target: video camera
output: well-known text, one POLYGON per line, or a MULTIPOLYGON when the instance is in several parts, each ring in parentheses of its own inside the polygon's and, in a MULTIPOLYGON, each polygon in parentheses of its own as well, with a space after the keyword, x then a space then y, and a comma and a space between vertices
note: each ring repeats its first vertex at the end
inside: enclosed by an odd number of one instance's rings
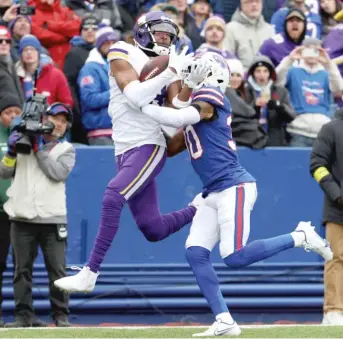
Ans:
MULTIPOLYGON (((22 138, 18 140, 15 146, 17 153, 24 154, 30 154, 32 147, 30 138, 33 136, 47 134, 51 134, 55 127, 52 122, 45 122, 43 125, 43 116, 46 111, 48 106, 46 97, 40 94, 36 94, 36 89, 34 90, 33 96, 24 104, 23 111, 21 118, 20 123, 14 126, 12 130, 23 134, 22 138)), ((35 83, 36 85, 37 74, 36 70, 35 77, 35 83)))

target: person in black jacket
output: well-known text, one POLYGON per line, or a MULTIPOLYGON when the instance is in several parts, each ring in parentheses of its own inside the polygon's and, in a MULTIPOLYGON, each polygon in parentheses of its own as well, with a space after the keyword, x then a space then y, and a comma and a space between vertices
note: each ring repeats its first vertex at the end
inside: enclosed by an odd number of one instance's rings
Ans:
POLYGON ((73 124, 71 130, 71 137, 73 142, 88 144, 87 137, 81 122, 80 113, 80 108, 79 104, 80 100, 79 95, 79 87, 77 81, 79 73, 86 61, 90 52, 95 46, 96 36, 96 32, 98 28, 98 20, 93 14, 85 16, 82 20, 80 30, 80 36, 76 36, 69 42, 72 46, 66 57, 64 65, 64 72, 67 78, 72 94, 74 103, 73 116, 73 124))
POLYGON ((228 87, 225 93, 230 102, 232 111, 232 121, 231 125, 233 138, 234 138, 237 145, 249 147, 255 149, 259 149, 266 146, 268 139, 267 133, 265 131, 262 126, 260 126, 259 121, 256 115, 255 109, 245 102, 249 94, 246 82, 244 80, 244 69, 242 63, 237 59, 231 59, 227 60, 231 75, 230 82, 230 87, 228 87))
POLYGON ((22 106, 24 102, 24 97, 19 79, 17 76, 13 62, 10 53, 11 43, 12 39, 9 30, 4 26, 0 26, 0 96, 6 96, 8 92, 9 94, 17 96, 22 106))
POLYGON ((311 174, 319 184, 325 195, 323 213, 323 222, 326 227, 326 238, 330 242, 334 257, 332 261, 325 263, 324 278, 325 287, 324 292, 324 324, 343 325, 343 190, 343 107, 335 113, 335 119, 329 122, 323 126, 314 142, 311 156, 310 169, 311 174))
POLYGON ((276 81, 276 74, 274 66, 270 59, 265 56, 258 56, 253 61, 248 71, 248 77, 247 81, 248 89, 248 95, 246 99, 247 103, 254 107, 256 113, 256 117, 259 119, 260 125, 264 128, 268 135, 268 141, 267 146, 287 146, 287 136, 285 128, 287 123, 291 122, 296 116, 296 114, 291 104, 288 92, 285 88, 277 86, 273 83, 276 81))

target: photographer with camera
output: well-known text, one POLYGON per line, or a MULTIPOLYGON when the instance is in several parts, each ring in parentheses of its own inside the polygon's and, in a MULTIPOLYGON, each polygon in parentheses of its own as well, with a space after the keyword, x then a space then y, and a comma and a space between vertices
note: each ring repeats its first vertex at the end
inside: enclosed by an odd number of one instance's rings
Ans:
POLYGON ((34 313, 32 299, 32 275, 33 265, 38 252, 38 245, 42 250, 49 280, 52 315, 56 326, 65 327, 70 326, 68 319, 68 296, 54 287, 53 282, 57 279, 66 276, 66 261, 65 257, 67 233, 67 214, 66 205, 65 182, 75 164, 75 151, 72 145, 63 139, 72 122, 72 113, 66 104, 56 103, 47 108, 45 97, 34 93, 33 97, 25 104, 20 122, 15 126, 8 140, 8 150, 0 165, 0 177, 4 179, 13 178, 12 183, 7 192, 8 200, 3 207, 11 220, 11 242, 16 260, 14 280, 15 315, 17 319, 13 322, 5 325, 5 327, 29 327, 34 326, 34 313))

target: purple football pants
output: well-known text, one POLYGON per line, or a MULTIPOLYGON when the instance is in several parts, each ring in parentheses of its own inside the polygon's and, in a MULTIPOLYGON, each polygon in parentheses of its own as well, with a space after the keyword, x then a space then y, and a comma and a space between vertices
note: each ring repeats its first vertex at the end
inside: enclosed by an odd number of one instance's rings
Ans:
POLYGON ((93 272, 98 272, 106 254, 115 236, 119 226, 121 212, 126 202, 127 202, 136 223, 147 240, 154 242, 159 241, 178 231, 184 226, 191 222, 196 211, 196 207, 190 206, 178 211, 163 215, 160 214, 157 194, 157 190, 155 178, 161 171, 166 160, 166 148, 155 145, 144 145, 128 151, 116 158, 118 166, 118 173, 109 183, 105 191, 102 203, 101 218, 99 228, 89 260, 88 265, 93 272))

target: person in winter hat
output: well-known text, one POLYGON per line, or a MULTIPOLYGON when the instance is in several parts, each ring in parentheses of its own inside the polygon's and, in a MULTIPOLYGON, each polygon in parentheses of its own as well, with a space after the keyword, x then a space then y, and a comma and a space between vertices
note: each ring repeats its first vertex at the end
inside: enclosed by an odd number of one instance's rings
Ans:
MULTIPOLYGON (((2 291, 3 274, 6 269, 7 260, 10 243, 10 225, 9 218, 3 208, 4 203, 9 199, 6 193, 12 180, 1 179, 0 182, 0 226, 1 224, 0 233, 0 249, 1 247, 0 256, 0 326, 3 327, 4 325, 1 315, 1 306, 3 298, 2 291)), ((12 120, 21 114, 21 102, 18 97, 13 94, 8 94, 0 98, 0 157, 3 157, 7 149, 7 143, 10 133, 10 127, 12 120)))
POLYGON ((98 29, 98 18, 92 14, 88 14, 81 20, 80 35, 74 37, 70 42, 71 46, 72 46, 66 57, 63 71, 67 77, 74 101, 74 106, 73 113, 74 117, 71 132, 71 138, 72 142, 86 144, 88 143, 87 137, 81 122, 79 87, 77 81, 81 68, 83 67, 88 57, 91 50, 95 47, 96 37, 96 33, 98 29))
POLYGON ((46 96, 49 104, 59 101, 72 107, 73 101, 66 77, 63 72, 50 63, 46 63, 44 58, 42 58, 42 46, 39 40, 33 35, 26 35, 20 40, 19 47, 19 53, 20 59, 15 66, 17 75, 19 76, 26 100, 32 97, 34 85, 34 76, 37 69, 38 73, 37 82, 36 84, 37 92, 46 96))
POLYGON ((81 114, 83 126, 87 132, 88 141, 90 145, 114 145, 111 137, 112 133, 112 125, 110 116, 108 114, 108 106, 110 98, 109 85, 109 68, 107 60, 107 55, 111 45, 120 39, 120 34, 108 26, 100 25, 96 35, 96 47, 92 49, 86 62, 80 72, 78 79, 78 83, 80 91, 81 114))

